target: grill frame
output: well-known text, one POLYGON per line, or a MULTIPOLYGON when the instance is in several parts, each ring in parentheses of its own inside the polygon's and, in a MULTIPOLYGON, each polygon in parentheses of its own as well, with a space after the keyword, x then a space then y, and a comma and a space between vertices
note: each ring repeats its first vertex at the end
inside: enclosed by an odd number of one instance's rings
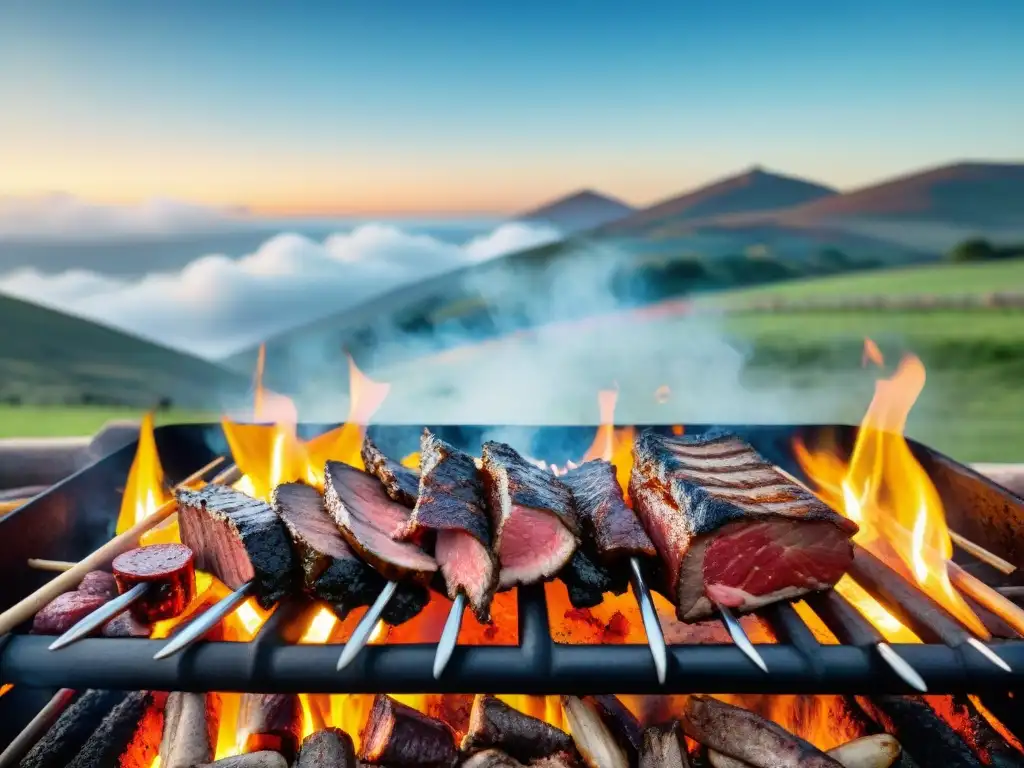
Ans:
MULTIPOLYGON (((439 681, 431 675, 435 644, 370 646, 340 674, 334 668, 341 645, 299 646, 282 640, 281 630, 303 601, 282 603, 252 643, 206 642, 170 659, 155 661, 151 657, 166 641, 127 639, 87 639, 54 653, 46 649, 52 639, 21 634, 0 638, 0 682, 46 687, 332 693, 471 693, 483 690, 528 694, 589 693, 657 694, 699 692, 714 693, 896 694, 912 692, 868 647, 817 644, 789 606, 773 612, 768 624, 785 643, 757 645, 771 672, 766 676, 733 645, 669 645, 669 680, 659 687, 648 649, 643 645, 563 645, 551 639, 542 589, 533 588, 519 594, 519 646, 460 646, 439 681)), ((24 558, 80 559, 112 536, 120 491, 136 448, 133 443, 84 469, 0 522, 0 573, 14 588, 2 596, 5 608, 50 578, 28 568, 24 558)), ((929 472, 946 505, 951 527, 1017 565, 1024 560, 1024 501, 970 469, 912 440, 911 449, 929 472)), ((1024 680, 1024 639, 992 644, 1015 671, 1008 675, 969 651, 938 645, 898 645, 895 650, 927 679, 931 693, 997 693, 1019 688, 1024 680)), ((430 426, 446 441, 476 451, 485 433, 497 434, 529 452, 560 463, 580 455, 593 438, 594 427, 430 426)), ((165 426, 155 431, 167 477, 182 478, 228 448, 219 424, 165 426)), ((770 460, 799 476, 790 448, 797 434, 812 447, 830 431, 848 449, 857 428, 844 425, 726 426, 745 437, 770 460)), ((378 425, 371 434, 385 452, 399 456, 417 448, 421 425, 378 425)), ((670 432, 669 425, 637 426, 670 432)), ((303 427, 311 435, 327 425, 303 427)), ((687 426, 691 434, 710 426, 687 426)))

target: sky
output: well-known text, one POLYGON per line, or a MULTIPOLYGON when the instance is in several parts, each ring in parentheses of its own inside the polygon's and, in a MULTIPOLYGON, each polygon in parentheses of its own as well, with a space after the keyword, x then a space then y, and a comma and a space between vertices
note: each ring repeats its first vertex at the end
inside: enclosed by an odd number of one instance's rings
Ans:
POLYGON ((447 214, 515 212, 581 187, 595 188, 644 205, 755 164, 846 188, 957 159, 1024 159, 1024 44, 1024 4, 1018 0, 834 0, 611 2, 396 0, 287 3, 231 0, 142 3, 125 0, 13 0, 0 5, 0 195, 25 196, 60 191, 101 203, 128 203, 164 196, 209 205, 240 205, 265 214, 447 214))

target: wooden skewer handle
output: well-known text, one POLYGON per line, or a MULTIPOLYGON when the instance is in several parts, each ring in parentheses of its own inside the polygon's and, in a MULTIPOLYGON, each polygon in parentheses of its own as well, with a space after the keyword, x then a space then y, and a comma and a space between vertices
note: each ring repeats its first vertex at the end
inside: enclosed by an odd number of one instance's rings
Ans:
POLYGON ((29 558, 27 562, 28 566, 33 569, 56 572, 63 572, 69 570, 75 566, 74 562, 68 561, 54 560, 33 558, 29 558))

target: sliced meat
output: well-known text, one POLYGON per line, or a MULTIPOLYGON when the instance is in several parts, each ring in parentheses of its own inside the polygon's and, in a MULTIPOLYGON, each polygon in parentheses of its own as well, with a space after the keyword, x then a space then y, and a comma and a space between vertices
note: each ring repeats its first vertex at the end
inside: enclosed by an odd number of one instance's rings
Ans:
POLYGON ((123 594, 141 583, 149 586, 146 592, 140 599, 134 601, 129 610, 132 616, 142 625, 173 618, 183 613, 196 595, 196 586, 193 551, 183 544, 167 543, 140 547, 120 554, 111 563, 119 593, 123 594))
POLYGON ((347 541, 361 557, 386 578, 394 580, 407 579, 426 585, 437 570, 437 562, 413 543, 392 540, 391 534, 409 521, 410 511, 390 498, 375 477, 341 462, 328 461, 325 470, 325 500, 327 509, 347 541))
POLYGON ((302 742, 295 768, 356 768, 357 764, 352 739, 343 730, 335 728, 327 728, 315 732, 306 737, 302 742))
POLYGON ((473 457, 442 441, 425 429, 421 441, 420 488, 418 497, 409 522, 394 532, 395 537, 404 540, 421 540, 425 532, 436 532, 435 557, 446 583, 449 598, 454 600, 459 593, 465 594, 478 620, 483 623, 490 623, 490 606, 498 581, 497 559, 493 554, 490 524, 483 494, 483 485, 473 457))
POLYGON ((97 570, 86 573, 76 590, 81 593, 102 596, 112 599, 118 595, 118 588, 113 574, 105 571, 101 571, 97 570))
POLYGON ((743 612, 777 601, 832 587, 852 563, 853 551, 850 537, 858 531, 856 524, 835 512, 776 469, 743 440, 729 433, 715 432, 700 436, 668 437, 645 431, 636 439, 630 489, 633 504, 658 550, 679 619, 696 622, 713 614, 713 601, 743 612))
POLYGON ((576 550, 580 530, 575 514, 570 490, 550 473, 528 462, 507 444, 487 441, 482 448, 484 484, 493 524, 494 546, 500 561, 499 589, 507 589, 519 584, 530 584, 551 578, 563 568, 576 550))
POLYGON ((617 480, 615 466, 604 460, 593 460, 584 463, 561 477, 562 482, 570 489, 585 539, 593 541, 596 554, 603 564, 613 563, 632 556, 655 557, 657 553, 653 544, 636 515, 625 502, 622 489, 617 480))
POLYGON ((235 590, 250 581, 254 581, 257 600, 264 608, 269 608, 295 588, 297 565, 284 525, 268 504, 229 487, 212 483, 199 490, 179 490, 177 494, 181 541, 195 552, 195 567, 213 574, 229 587, 235 590))
POLYGON ((415 506, 419 492, 419 473, 415 470, 406 467, 383 454, 368 436, 364 440, 361 451, 361 457, 367 471, 377 477, 383 485, 388 495, 394 500, 410 508, 415 506))
POLYGON ((777 725, 745 709, 733 706, 709 697, 693 695, 689 699, 679 720, 686 735, 713 750, 758 768, 842 768, 841 764, 812 745, 777 725))
POLYGON ((497 748, 519 761, 525 763, 560 752, 571 752, 574 748, 572 739, 563 731, 539 719, 522 713, 492 695, 479 694, 475 697, 470 716, 469 728, 460 745, 462 752, 473 752, 497 748))
POLYGON ((400 703, 384 694, 379 694, 375 697, 373 705, 360 739, 361 746, 359 757, 363 762, 395 768, 440 768, 453 764, 457 756, 453 733, 447 724, 400 703))
MULTIPOLYGON (((336 615, 342 620, 356 607, 370 605, 385 587, 385 579, 360 559, 351 549, 326 509, 322 495, 313 487, 300 483, 289 483, 276 486, 272 497, 272 507, 284 523, 294 546, 303 575, 305 591, 329 604, 336 615)), ((418 585, 403 582, 381 616, 386 623, 396 626, 416 616, 429 601, 429 591, 418 585)))
POLYGON ((150 637, 153 628, 149 625, 139 622, 130 611, 125 611, 104 624, 101 633, 104 637, 119 638, 143 638, 150 637))
POLYGON ((34 618, 31 630, 32 634, 49 635, 61 635, 86 616, 109 601, 108 597, 102 595, 90 594, 75 591, 61 594, 37 612, 34 618))

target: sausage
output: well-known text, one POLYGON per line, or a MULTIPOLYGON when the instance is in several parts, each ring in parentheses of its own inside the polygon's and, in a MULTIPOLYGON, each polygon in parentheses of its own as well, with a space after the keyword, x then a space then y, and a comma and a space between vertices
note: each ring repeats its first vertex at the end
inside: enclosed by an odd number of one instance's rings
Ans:
POLYGON ((133 603, 130 609, 132 616, 144 625, 175 617, 182 613, 195 597, 196 589, 193 551, 186 545, 171 543, 145 546, 123 553, 113 560, 112 567, 119 592, 123 594, 141 582, 152 585, 143 597, 133 603))

